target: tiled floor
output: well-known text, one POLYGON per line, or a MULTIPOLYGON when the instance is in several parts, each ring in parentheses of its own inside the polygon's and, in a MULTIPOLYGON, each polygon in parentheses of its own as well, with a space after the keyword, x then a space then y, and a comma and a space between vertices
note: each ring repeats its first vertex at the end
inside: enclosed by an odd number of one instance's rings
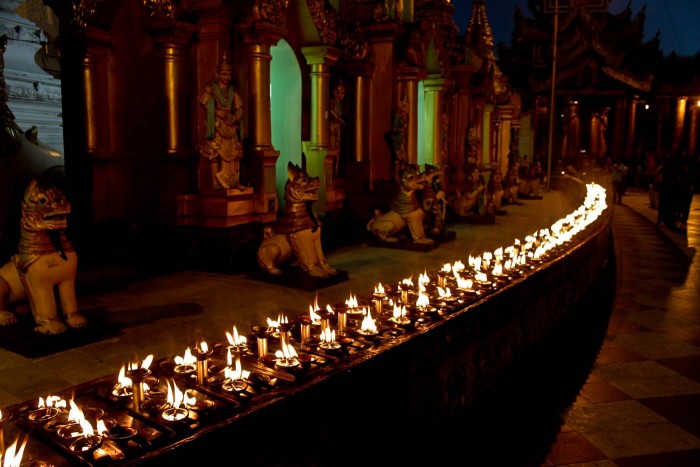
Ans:
POLYGON ((636 467, 651 466, 691 467, 700 465, 700 289, 700 259, 696 253, 700 243, 700 197, 695 196, 686 236, 655 226, 656 211, 650 208, 646 193, 630 189, 623 199, 623 205, 614 205, 614 232, 619 261, 619 288, 605 338, 588 379, 581 388, 575 401, 562 415, 563 426, 543 464, 548 466, 575 465, 636 467))
MULTIPOLYGON (((452 465, 525 467, 570 465, 636 467, 655 466, 700 467, 700 259, 696 253, 700 245, 700 196, 695 197, 686 237, 655 226, 656 211, 650 209, 646 193, 629 190, 621 205, 611 205, 619 274, 614 302, 605 310, 589 309, 593 323, 574 323, 566 333, 534 355, 530 364, 516 370, 513 377, 482 398, 471 413, 464 415, 462 429, 450 428, 452 446, 420 445, 420 432, 404 449, 457 454, 462 460, 452 465)), ((327 253, 330 265, 349 272, 349 280, 314 293, 260 283, 242 276, 196 271, 186 271, 145 280, 124 281, 124 271, 113 272, 119 283, 99 294, 80 296, 80 309, 101 312, 122 328, 118 337, 33 360, 0 348, 0 408, 117 372, 127 359, 142 358, 151 352, 157 359, 178 354, 201 339, 214 341, 233 324, 243 329, 283 312, 291 316, 307 312, 310 304, 340 303, 352 294, 372 290, 378 281, 390 282, 438 268, 444 264, 508 244, 538 228, 547 226, 572 209, 557 191, 545 193, 543 200, 526 200, 522 206, 507 206, 508 215, 498 218, 495 225, 462 224, 450 226, 458 238, 428 253, 354 246, 327 253)))

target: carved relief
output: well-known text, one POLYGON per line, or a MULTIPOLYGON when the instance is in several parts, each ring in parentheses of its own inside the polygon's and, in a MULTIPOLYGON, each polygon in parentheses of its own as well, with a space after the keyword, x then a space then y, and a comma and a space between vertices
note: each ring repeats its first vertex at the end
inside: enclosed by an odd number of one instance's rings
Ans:
POLYGON ((253 24, 260 22, 266 22, 271 23, 282 28, 286 27, 286 17, 289 0, 255 0, 254 4, 248 17, 248 22, 253 24))
POLYGON ((85 29, 90 20, 95 17, 98 7, 103 0, 79 0, 79 3, 72 3, 72 17, 71 21, 73 25, 80 29, 85 29))
POLYGON ((171 0, 143 0, 143 4, 146 11, 149 17, 153 20, 174 19, 174 12, 171 0))

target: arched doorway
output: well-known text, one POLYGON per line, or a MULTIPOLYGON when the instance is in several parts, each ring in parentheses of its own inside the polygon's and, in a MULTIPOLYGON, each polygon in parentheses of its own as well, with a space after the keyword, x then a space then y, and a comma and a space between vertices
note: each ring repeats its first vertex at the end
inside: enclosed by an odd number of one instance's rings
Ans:
POLYGON ((270 86, 271 128, 272 145, 280 152, 276 167, 276 187, 280 208, 284 208, 284 188, 288 177, 287 172, 288 162, 301 165, 301 71, 295 54, 290 45, 283 39, 275 46, 271 47, 270 86))

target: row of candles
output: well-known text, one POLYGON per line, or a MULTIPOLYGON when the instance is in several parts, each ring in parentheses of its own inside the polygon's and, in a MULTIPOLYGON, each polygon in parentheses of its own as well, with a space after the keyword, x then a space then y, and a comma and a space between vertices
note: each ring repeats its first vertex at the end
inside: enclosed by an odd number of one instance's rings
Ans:
MULTIPOLYGON (((567 242, 597 219, 606 208, 604 189, 597 184, 589 184, 584 202, 578 209, 556 222, 548 229, 541 229, 507 247, 469 257, 466 265, 460 260, 446 264, 431 277, 427 272, 418 275, 417 287, 411 276, 392 287, 377 284, 366 305, 362 305, 352 293, 342 306, 327 305, 323 312, 316 302, 309 307, 309 314, 296 317, 301 347, 335 353, 346 350, 355 340, 350 336, 371 341, 380 331, 380 326, 396 326, 407 329, 416 324, 417 320, 426 315, 433 317, 465 307, 467 303, 496 290, 511 279, 530 270, 545 259, 545 255, 567 242)), ((119 399, 130 398, 133 410, 158 410, 165 422, 176 422, 187 418, 190 410, 202 409, 201 402, 178 387, 174 380, 167 382, 165 401, 148 407, 147 401, 163 399, 163 390, 150 387, 159 383, 149 370, 154 357, 150 354, 141 363, 131 362, 122 367, 112 393, 119 399)), ((253 325, 250 330, 256 341, 256 356, 261 363, 273 363, 278 370, 307 369, 314 358, 312 354, 296 352, 291 332, 295 324, 281 313, 276 320, 268 318, 267 325, 253 325), (268 348, 270 337, 278 338, 279 346, 271 360, 268 348)), ((226 332, 226 367, 217 370, 223 391, 243 392, 249 384, 250 371, 243 370, 241 356, 249 352, 247 336, 239 334, 235 324, 230 332, 226 332)), ((103 436, 109 436, 109 427, 100 419, 94 429, 71 399, 67 419, 71 438, 75 439, 70 449, 79 453, 98 447, 103 436)), ((172 358, 174 374, 192 377, 198 386, 205 386, 209 377, 209 363, 215 350, 202 340, 193 350, 187 348, 183 355, 172 358)), ((29 414, 31 422, 41 422, 65 413, 66 402, 52 397, 40 399, 38 408, 29 414)), ((2 453, 3 467, 13 464, 11 459, 21 459, 26 440, 20 445, 16 442, 2 453)))

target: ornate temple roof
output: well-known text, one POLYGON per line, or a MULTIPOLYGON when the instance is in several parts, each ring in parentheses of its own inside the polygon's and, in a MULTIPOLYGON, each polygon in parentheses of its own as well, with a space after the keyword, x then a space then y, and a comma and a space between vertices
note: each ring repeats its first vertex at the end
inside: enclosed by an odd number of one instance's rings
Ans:
MULTIPOLYGON (((616 90, 620 91, 649 92, 652 85, 652 71, 662 56, 658 46, 658 40, 642 43, 646 16, 645 9, 633 16, 630 6, 618 14, 607 12, 607 1, 572 0, 558 11, 557 85, 560 90, 594 92, 616 90)), ((552 40, 554 32, 554 14, 549 3, 543 0, 530 1, 530 11, 534 17, 528 18, 520 9, 516 9, 512 47, 500 50, 501 65, 505 73, 512 77, 512 82, 538 93, 551 88, 552 40)))
POLYGON ((471 15, 466 29, 465 38, 465 44, 473 49, 484 58, 491 59, 495 59, 494 50, 494 41, 492 31, 486 13, 486 4, 485 0, 473 0, 471 15))

